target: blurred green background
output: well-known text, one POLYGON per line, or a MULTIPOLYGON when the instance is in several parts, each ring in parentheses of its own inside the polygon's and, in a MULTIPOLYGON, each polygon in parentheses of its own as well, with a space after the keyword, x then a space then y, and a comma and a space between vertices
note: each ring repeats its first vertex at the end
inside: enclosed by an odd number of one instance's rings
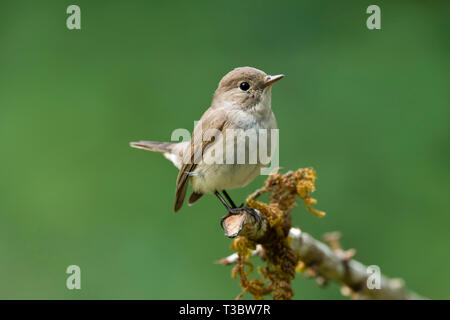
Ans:
MULTIPOLYGON (((160 155, 129 148, 128 142, 139 139, 168 141, 174 128, 191 128, 209 104, 220 77, 235 67, 250 65, 272 74, 284 73, 287 77, 273 87, 272 105, 280 128, 280 165, 287 169, 312 166, 318 171, 318 208, 327 212, 327 217, 318 220, 300 205, 293 213, 294 224, 318 238, 328 231, 341 230, 345 248, 357 248, 357 259, 367 264, 378 264, 385 275, 404 278, 408 287, 430 298, 450 299, 450 209, 450 80, 449 1, 375 1, 381 7, 382 29, 370 31, 366 27, 368 1, 122 1, 2 1, 0 13, 0 299, 48 299, 229 299, 241 292, 237 280, 230 279, 230 268, 212 263, 231 252, 218 220, 225 212, 213 196, 206 197, 192 207, 184 206, 179 215, 172 212, 177 169, 160 155), (65 287, 67 265, 80 265, 83 289, 70 291, 65 287), (66 29, 66 9, 71 3, 81 6, 82 30, 66 29)), ((297 299, 342 299, 337 284, 320 289, 314 281, 299 275, 293 283, 297 299)), ((260 177, 245 189, 230 191, 238 203, 266 179, 260 177)))

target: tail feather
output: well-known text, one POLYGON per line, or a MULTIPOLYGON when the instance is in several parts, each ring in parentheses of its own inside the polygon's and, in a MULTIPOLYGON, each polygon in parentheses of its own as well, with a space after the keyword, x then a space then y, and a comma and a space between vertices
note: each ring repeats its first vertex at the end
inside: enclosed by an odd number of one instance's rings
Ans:
POLYGON ((167 142, 145 141, 140 141, 138 142, 131 142, 130 146, 135 148, 157 152, 161 152, 169 160, 179 169, 181 168, 183 156, 183 149, 187 146, 189 142, 167 142))
POLYGON ((137 142, 131 142, 129 146, 140 149, 158 152, 162 152, 164 153, 169 152, 170 154, 175 143, 170 142, 166 142, 146 141, 141 141, 137 142))

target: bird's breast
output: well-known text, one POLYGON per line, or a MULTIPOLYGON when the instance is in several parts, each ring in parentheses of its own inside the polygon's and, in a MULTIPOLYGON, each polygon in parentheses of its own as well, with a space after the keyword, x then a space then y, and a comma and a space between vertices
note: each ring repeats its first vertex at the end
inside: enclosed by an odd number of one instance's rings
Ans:
POLYGON ((253 180, 260 174, 261 168, 269 163, 260 160, 265 159, 270 160, 276 141, 272 141, 271 129, 276 129, 277 125, 272 112, 268 115, 264 117, 239 110, 230 114, 228 119, 230 124, 225 131, 204 151, 201 163, 198 164, 191 177, 191 183, 194 191, 201 193, 212 193, 218 190, 239 188, 245 186, 253 180), (261 129, 265 129, 265 134, 261 134, 261 129))

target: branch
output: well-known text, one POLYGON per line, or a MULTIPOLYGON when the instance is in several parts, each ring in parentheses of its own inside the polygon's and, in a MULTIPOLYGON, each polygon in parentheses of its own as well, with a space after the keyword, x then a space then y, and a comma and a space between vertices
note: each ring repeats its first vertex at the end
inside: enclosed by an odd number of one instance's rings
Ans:
POLYGON ((233 276, 239 275, 243 291, 238 298, 247 292, 251 293, 256 299, 273 292, 273 299, 291 299, 294 294, 290 282, 295 278, 296 270, 306 270, 311 276, 316 276, 319 284, 326 284, 329 280, 334 281, 343 286, 342 293, 358 299, 425 299, 417 294, 406 290, 403 281, 399 279, 390 279, 384 276, 371 266, 377 274, 368 273, 368 267, 353 259, 355 253, 353 249, 345 251, 341 248, 339 241, 340 236, 337 232, 326 234, 325 239, 329 246, 297 228, 292 228, 290 213, 292 209, 296 204, 295 200, 297 196, 303 200, 308 211, 322 218, 326 214, 311 207, 318 202, 310 196, 315 189, 316 173, 312 168, 298 170, 294 172, 290 171, 283 175, 277 173, 272 175, 267 179, 263 188, 259 189, 247 198, 247 207, 240 208, 239 213, 225 217, 221 222, 226 236, 233 238, 237 237, 232 244, 232 248, 238 252, 219 261, 223 265, 237 264, 233 270, 233 276), (251 280, 247 277, 253 270, 253 264, 247 259, 256 255, 260 256, 266 263, 265 269, 259 267, 259 271, 266 281, 255 279, 251 280), (271 193, 269 205, 255 200, 267 191, 271 193), (246 266, 250 266, 250 270, 245 270, 246 266))
MULTIPOLYGON (((343 294, 351 295, 355 298, 364 299, 405 300, 416 300, 424 298, 417 294, 406 290, 402 279, 390 279, 382 275, 380 283, 380 289, 369 289, 367 284, 370 274, 367 273, 367 266, 353 259, 347 259, 339 253, 334 251, 324 243, 315 239, 307 233, 303 232, 298 228, 291 228, 288 236, 292 239, 290 245, 293 250, 298 256, 300 261, 307 267, 312 269, 319 276, 325 279, 334 281, 344 286, 343 294)), ((238 253, 235 253, 219 261, 221 264, 228 265, 237 263, 238 259, 238 253)), ((258 245, 257 249, 252 252, 252 255, 262 255, 263 250, 262 246, 258 245)), ((260 236, 265 236, 261 233, 260 236)))

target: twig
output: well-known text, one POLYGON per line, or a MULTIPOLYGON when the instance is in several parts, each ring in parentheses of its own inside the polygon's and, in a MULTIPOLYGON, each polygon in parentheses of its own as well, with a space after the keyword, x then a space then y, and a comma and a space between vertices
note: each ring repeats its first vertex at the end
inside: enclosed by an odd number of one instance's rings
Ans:
POLYGON ((242 208, 239 214, 227 217, 222 222, 226 236, 233 238, 239 236, 232 244, 232 248, 239 252, 218 261, 224 265, 237 264, 233 271, 234 275, 239 274, 243 291, 239 297, 246 292, 252 293, 256 299, 273 291, 274 298, 285 299, 292 299, 293 293, 290 282, 295 276, 295 265, 301 266, 308 271, 309 275, 317 277, 318 283, 324 285, 330 280, 342 285, 342 293, 358 299, 394 299, 407 300, 426 299, 415 293, 406 290, 403 281, 399 279, 390 279, 377 272, 378 266, 366 266, 354 259, 355 249, 343 250, 339 244, 340 234, 335 232, 325 235, 325 239, 329 246, 297 228, 291 227, 290 220, 290 213, 295 204, 295 197, 298 196, 304 200, 307 210, 320 217, 324 216, 324 212, 311 208, 317 201, 309 195, 315 190, 316 173, 312 168, 298 170, 294 172, 290 171, 283 175, 276 173, 268 178, 263 188, 257 190, 247 198, 247 207, 242 208), (260 269, 260 273, 270 282, 269 287, 265 286, 263 280, 248 280, 247 275, 252 271, 244 272, 244 266, 249 265, 253 271, 253 265, 247 260, 254 255, 260 255, 267 264, 266 269, 260 269), (270 205, 255 200, 265 192, 271 192, 270 205))
MULTIPOLYGON (((334 281, 344 286, 343 293, 359 299, 383 299, 410 300, 425 299, 418 294, 406 290, 402 279, 390 279, 382 275, 380 281, 380 289, 369 289, 367 282, 370 275, 367 271, 368 267, 353 259, 345 259, 329 247, 324 243, 315 239, 307 233, 303 232, 298 228, 291 228, 288 236, 292 239, 290 243, 291 248, 298 254, 299 260, 303 262, 305 266, 311 268, 320 276, 326 279, 334 281)), ((239 254, 235 253, 219 261, 226 265, 237 263, 239 254)), ((259 255, 263 248, 259 246, 251 255, 259 255)))
MULTIPOLYGON (((238 253, 234 253, 229 256, 219 260, 220 261, 216 261, 216 263, 226 265, 231 265, 237 263, 238 259, 238 253)), ((256 247, 256 249, 251 252, 251 256, 258 256, 262 257, 264 254, 264 250, 262 246, 258 244, 256 247)))

